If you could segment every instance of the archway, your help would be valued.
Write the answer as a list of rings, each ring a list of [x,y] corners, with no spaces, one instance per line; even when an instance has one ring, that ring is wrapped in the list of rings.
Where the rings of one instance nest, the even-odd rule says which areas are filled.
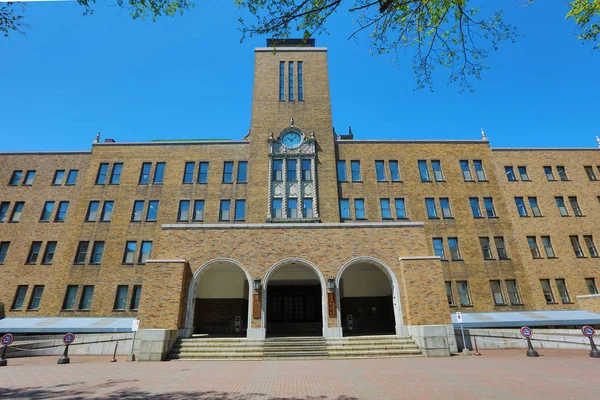
[[[186,326],[190,334],[204,334],[218,336],[236,336],[245,337],[247,329],[251,327],[251,309],[252,305],[249,298],[251,283],[250,275],[241,264],[231,259],[220,258],[207,262],[196,271],[189,290]]]
[[[327,316],[324,307],[326,303],[325,282],[323,275],[315,265],[305,260],[295,258],[281,261],[274,265],[267,273],[264,279],[262,298],[262,323],[267,336],[323,336],[323,327],[327,325]]]
[[[402,321],[397,280],[392,270],[379,260],[369,257],[362,257],[349,261],[340,271],[337,278],[338,319],[344,336],[394,334],[399,333]]]

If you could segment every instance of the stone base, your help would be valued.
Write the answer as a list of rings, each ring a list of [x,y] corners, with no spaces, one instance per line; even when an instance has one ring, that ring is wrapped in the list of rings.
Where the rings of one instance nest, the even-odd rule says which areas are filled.
[[[343,337],[342,328],[340,327],[324,327],[323,330],[323,337],[328,338],[339,338]]]
[[[146,329],[138,331],[136,338],[136,348],[139,350],[136,358],[139,361],[160,361],[164,360],[178,338],[179,330],[175,329]]]
[[[412,325],[404,327],[407,332],[413,339],[422,351],[423,355],[430,357],[441,357],[450,356],[452,352],[456,352],[457,350],[456,343],[454,337],[454,330],[452,325]]]
[[[248,328],[247,331],[247,338],[250,339],[265,339],[266,335],[266,329],[262,328]]]

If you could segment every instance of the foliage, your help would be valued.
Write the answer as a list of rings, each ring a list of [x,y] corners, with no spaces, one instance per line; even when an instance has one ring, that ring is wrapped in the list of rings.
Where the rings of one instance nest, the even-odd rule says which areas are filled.
[[[569,2],[570,10],[567,14],[566,18],[573,18],[575,22],[583,31],[578,35],[578,39],[584,42],[597,42],[600,34],[600,0],[575,0]],[[596,50],[600,49],[600,43],[596,43],[594,47]]]
[[[25,7],[25,3],[14,3],[10,2],[8,3],[0,3],[0,32],[7,38],[11,32],[24,33],[25,29],[29,26],[23,22],[23,14]]]

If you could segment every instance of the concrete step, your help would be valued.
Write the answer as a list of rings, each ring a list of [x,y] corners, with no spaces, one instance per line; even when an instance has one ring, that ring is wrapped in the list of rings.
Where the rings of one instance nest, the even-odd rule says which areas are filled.
[[[197,347],[220,348],[241,348],[262,347],[264,343],[258,342],[254,343],[236,344],[211,343],[209,342],[204,343],[190,342],[184,342],[182,343],[176,343],[174,347]]]
[[[283,348],[264,348],[264,354],[280,353],[285,352],[315,352],[313,351],[327,352],[328,348],[327,346],[312,346],[309,348],[294,346],[290,346]]]
[[[256,347],[234,348],[227,348],[221,349],[209,347],[186,347],[184,348],[172,348],[171,352],[186,353],[190,352],[207,353],[228,352],[235,353],[260,352],[264,352],[262,347]]]
[[[326,351],[283,351],[281,352],[274,352],[264,353],[264,358],[292,358],[301,357],[305,358],[318,357],[328,357],[329,353]]]
[[[333,351],[329,351],[330,356],[334,357],[351,356],[369,356],[374,357],[383,356],[406,355],[422,355],[421,351],[418,349],[398,349],[394,350],[345,350],[341,351],[335,350]]]
[[[417,349],[418,351],[418,346],[415,344],[402,344],[400,345],[374,346],[370,345],[366,345],[338,346],[328,346],[328,351],[337,351],[358,350],[379,350],[383,351],[388,350],[408,350]]]

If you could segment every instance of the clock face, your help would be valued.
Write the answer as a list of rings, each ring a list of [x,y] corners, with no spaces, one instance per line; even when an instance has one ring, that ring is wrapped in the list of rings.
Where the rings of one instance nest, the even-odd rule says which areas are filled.
[[[289,148],[293,148],[298,147],[301,143],[302,140],[301,135],[295,132],[289,132],[284,135],[282,139],[282,143],[287,147]]]

